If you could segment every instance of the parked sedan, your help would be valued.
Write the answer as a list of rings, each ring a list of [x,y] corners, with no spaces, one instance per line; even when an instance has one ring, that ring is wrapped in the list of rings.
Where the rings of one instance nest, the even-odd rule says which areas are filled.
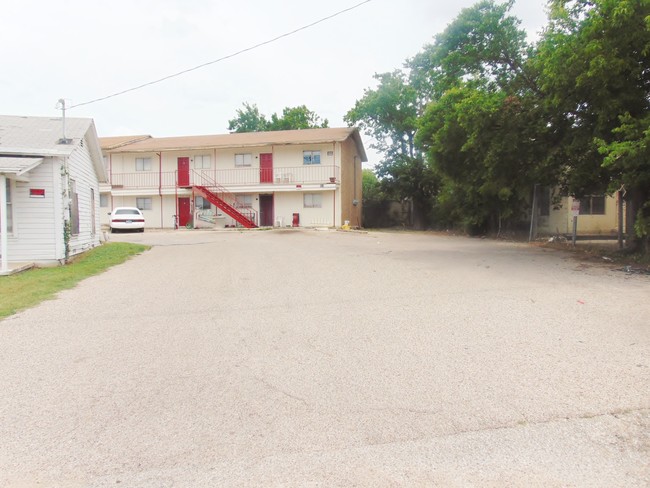
[[[132,230],[142,232],[144,232],[145,219],[142,213],[138,208],[132,207],[116,207],[110,214],[110,229],[112,233],[118,230]]]

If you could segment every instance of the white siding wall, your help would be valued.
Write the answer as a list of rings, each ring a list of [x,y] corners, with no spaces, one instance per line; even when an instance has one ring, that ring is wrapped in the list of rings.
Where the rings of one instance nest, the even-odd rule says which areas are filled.
[[[300,227],[326,227],[333,226],[334,210],[334,201],[335,195],[333,191],[327,191],[315,192],[306,191],[304,192],[283,192],[275,193],[274,203],[275,209],[275,218],[281,217],[284,226],[291,225],[294,213],[299,213]],[[322,197],[322,208],[304,208],[304,193],[319,193]]]
[[[68,167],[69,177],[75,180],[79,206],[79,234],[70,238],[70,255],[74,255],[99,245],[101,232],[100,226],[99,191],[98,179],[85,140],[84,144],[77,147],[68,159]],[[94,199],[95,231],[93,234],[91,199],[91,189],[94,189]]]
[[[10,261],[28,261],[45,262],[59,259],[57,253],[57,239],[63,239],[62,231],[57,230],[56,206],[57,198],[60,194],[58,180],[60,176],[59,168],[60,164],[59,159],[45,158],[43,162],[29,173],[29,183],[13,182],[12,200],[14,209],[14,232],[8,237],[8,256]],[[45,189],[45,198],[29,198],[30,189]]]

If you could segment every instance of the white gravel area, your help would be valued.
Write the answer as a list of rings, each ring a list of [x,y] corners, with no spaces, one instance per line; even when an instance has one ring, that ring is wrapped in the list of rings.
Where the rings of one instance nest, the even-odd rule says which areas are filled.
[[[0,322],[0,487],[170,487],[255,486],[650,487],[650,278],[581,263],[564,253],[521,244],[420,233],[343,232],[287,229],[267,231],[168,231],[113,235],[110,239],[153,244],[152,249],[34,308]]]

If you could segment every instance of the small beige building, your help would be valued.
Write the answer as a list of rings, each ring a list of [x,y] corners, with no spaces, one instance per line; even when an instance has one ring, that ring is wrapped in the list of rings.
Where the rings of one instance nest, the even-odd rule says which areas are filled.
[[[264,226],[339,227],[348,222],[350,226],[362,226],[361,190],[362,186],[361,165],[368,160],[357,128],[327,128],[180,137],[155,138],[150,136],[100,137],[108,180],[101,188],[102,223],[108,226],[111,207],[134,206],[144,211],[146,228],[198,227],[251,227]]]
[[[540,202],[537,229],[538,234],[545,235],[565,235],[572,234],[574,212],[578,207],[577,235],[609,236],[617,234],[619,224],[618,220],[617,199],[612,196],[603,195],[589,196],[578,201],[571,196],[553,197],[549,190],[545,188]]]

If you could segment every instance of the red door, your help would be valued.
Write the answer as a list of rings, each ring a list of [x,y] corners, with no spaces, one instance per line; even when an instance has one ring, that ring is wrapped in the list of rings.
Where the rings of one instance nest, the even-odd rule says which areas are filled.
[[[273,194],[259,194],[260,215],[260,219],[259,217],[261,227],[274,226],[274,199]]]
[[[264,153],[260,155],[260,183],[273,183],[273,157],[272,153]]]
[[[179,211],[178,219],[179,227],[185,227],[191,220],[190,198],[182,198],[178,197],[178,213]]]
[[[178,187],[190,187],[189,168],[189,157],[181,157],[177,159],[178,165]]]

